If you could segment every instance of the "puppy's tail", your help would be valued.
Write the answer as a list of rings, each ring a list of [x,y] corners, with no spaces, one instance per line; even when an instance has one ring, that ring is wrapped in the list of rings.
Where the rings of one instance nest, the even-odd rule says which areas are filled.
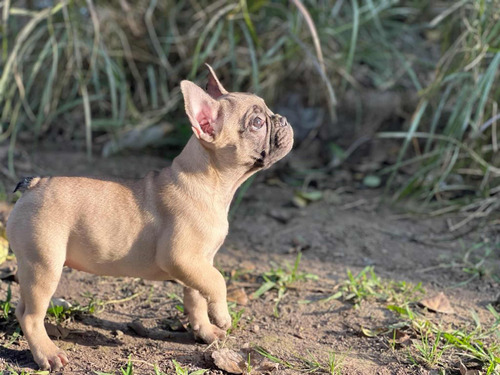
[[[39,182],[42,179],[39,177],[30,176],[32,177],[26,177],[19,181],[15,188],[13,192],[14,193],[17,191],[24,192],[27,190],[34,188]]]

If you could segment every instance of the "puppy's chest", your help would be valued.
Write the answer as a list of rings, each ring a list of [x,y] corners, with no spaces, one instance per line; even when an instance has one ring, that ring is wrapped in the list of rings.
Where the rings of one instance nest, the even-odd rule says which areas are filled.
[[[212,259],[215,255],[224,242],[226,237],[228,233],[228,224],[226,219],[226,222],[213,225],[208,228],[209,230],[205,232],[205,236],[204,241],[206,245],[204,248],[204,256],[208,259]]]

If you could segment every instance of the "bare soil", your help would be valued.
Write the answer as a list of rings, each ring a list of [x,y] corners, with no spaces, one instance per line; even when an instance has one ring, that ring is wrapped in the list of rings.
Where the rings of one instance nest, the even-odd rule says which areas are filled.
[[[273,373],[292,374],[308,367],[302,359],[314,359],[326,365],[330,353],[334,352],[344,374],[432,374],[434,370],[409,362],[407,347],[391,347],[389,335],[367,337],[362,330],[386,327],[401,320],[386,308],[386,303],[368,300],[355,309],[351,303],[340,300],[303,304],[303,300],[319,300],[335,293],[346,278],[347,268],[355,273],[371,265],[381,279],[422,283],[428,297],[443,291],[451,302],[455,314],[435,314],[413,306],[433,321],[450,327],[472,324],[471,310],[475,310],[484,325],[493,321],[485,306],[497,300],[500,288],[493,275],[500,275],[500,254],[492,254],[484,265],[487,274],[468,281],[472,275],[463,271],[463,255],[474,243],[499,243],[499,223],[472,227],[464,226],[459,234],[448,232],[448,222],[459,220],[453,216],[431,218],[407,214],[399,207],[390,207],[379,190],[361,190],[345,185],[335,176],[323,176],[321,181],[322,199],[301,208],[291,205],[295,190],[277,178],[276,170],[261,173],[245,195],[231,222],[230,234],[216,257],[216,265],[227,276],[230,295],[242,288],[248,297],[262,284],[261,274],[273,267],[271,262],[284,268],[293,264],[299,250],[303,255],[298,271],[316,274],[319,280],[298,283],[289,288],[279,306],[279,318],[273,315],[276,291],[271,291],[256,299],[249,298],[239,325],[219,347],[239,348],[260,346],[282,360],[294,364],[293,370],[281,364]],[[209,369],[208,374],[225,374],[213,364],[210,353],[216,349],[194,341],[182,313],[174,306],[179,305],[172,293],[182,296],[182,288],[174,283],[125,278],[100,277],[65,268],[56,296],[73,303],[87,304],[89,295],[98,301],[124,301],[105,304],[101,311],[66,321],[61,325],[70,331],[55,342],[69,353],[70,361],[64,374],[105,372],[118,373],[131,357],[135,374],[152,374],[154,365],[167,374],[175,373],[172,358],[189,369]],[[83,174],[139,177],[149,170],[164,167],[169,163],[156,157],[123,156],[87,163],[83,154],[39,151],[32,156],[22,172],[26,174],[74,175]],[[0,370],[11,368],[32,372],[36,368],[24,337],[11,341],[16,325],[0,324]],[[14,306],[18,299],[18,284],[3,279],[0,283],[0,300],[5,299],[7,287],[11,286]],[[448,373],[460,374],[457,357],[447,359]],[[131,323],[139,319],[146,330],[141,333],[131,328]],[[15,260],[0,265],[3,271],[15,266]]]

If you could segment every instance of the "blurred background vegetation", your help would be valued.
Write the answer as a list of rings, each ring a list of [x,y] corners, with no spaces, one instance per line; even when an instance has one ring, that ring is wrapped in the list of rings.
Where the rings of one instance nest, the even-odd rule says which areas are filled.
[[[206,78],[205,61],[211,64],[228,90],[252,91],[265,98],[272,109],[287,116],[296,131],[296,148],[288,166],[289,174],[305,180],[310,173],[335,174],[347,169],[362,188],[384,186],[395,200],[410,195],[432,208],[438,202],[441,211],[466,210],[474,217],[487,216],[500,207],[499,103],[500,99],[500,0],[468,0],[446,1],[424,0],[216,0],[123,0],[101,1],[2,0],[1,6],[0,119],[0,152],[3,180],[16,179],[16,160],[22,152],[38,145],[86,151],[89,157],[107,156],[139,149],[169,157],[174,156],[190,135],[179,89],[180,80],[188,78],[202,84]]]

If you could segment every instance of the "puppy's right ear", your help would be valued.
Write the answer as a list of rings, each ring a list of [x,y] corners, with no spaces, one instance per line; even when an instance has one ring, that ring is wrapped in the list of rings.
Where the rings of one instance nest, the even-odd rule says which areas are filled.
[[[220,104],[202,89],[191,81],[184,80],[180,84],[185,103],[185,109],[191,123],[194,134],[200,139],[209,142],[213,142],[215,138],[221,131],[221,121],[217,121],[219,114]]]

